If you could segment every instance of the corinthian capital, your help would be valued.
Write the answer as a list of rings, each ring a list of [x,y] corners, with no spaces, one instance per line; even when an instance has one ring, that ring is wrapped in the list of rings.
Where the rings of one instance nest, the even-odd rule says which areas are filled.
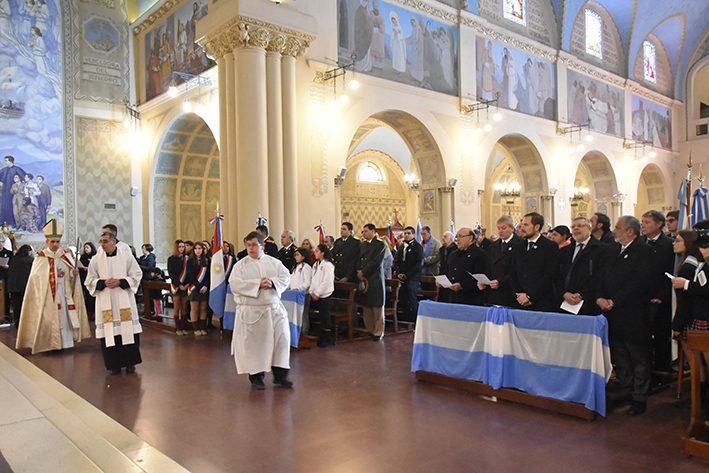
[[[249,31],[249,45],[261,48],[266,49],[271,39],[271,34],[269,30],[265,28],[258,28],[254,30],[250,28]]]
[[[281,34],[274,34],[271,38],[267,48],[268,51],[282,53],[286,42],[286,36]]]

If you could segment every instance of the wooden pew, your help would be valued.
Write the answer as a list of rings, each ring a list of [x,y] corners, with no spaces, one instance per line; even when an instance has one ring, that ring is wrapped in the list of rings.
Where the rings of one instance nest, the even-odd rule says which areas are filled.
[[[707,427],[701,419],[700,378],[700,370],[703,369],[702,359],[702,352],[709,351],[709,332],[691,330],[687,332],[687,341],[685,345],[690,352],[692,409],[688,437],[683,440],[682,447],[682,451],[687,454],[705,458],[709,458],[709,445],[707,435]]]
[[[430,300],[437,302],[439,295],[439,289],[436,284],[434,276],[421,276],[421,285],[417,293],[418,299],[421,300],[423,299]],[[433,289],[422,289],[425,283],[426,286],[432,286]]]
[[[393,326],[393,333],[398,333],[398,316],[397,312],[398,308],[398,297],[400,285],[400,281],[397,279],[387,279],[385,282],[385,325],[387,321],[391,321]],[[392,291],[386,291],[389,287]]]
[[[357,285],[352,283],[348,283],[334,282],[335,291],[330,299],[330,310],[333,323],[334,343],[337,344],[338,328],[341,323],[346,323],[348,331],[348,340],[353,340],[353,319],[355,315],[355,298],[357,290]],[[309,314],[318,316],[318,310],[310,309]],[[339,294],[347,295],[345,297],[335,297],[334,294]],[[315,317],[310,317],[311,325]]]

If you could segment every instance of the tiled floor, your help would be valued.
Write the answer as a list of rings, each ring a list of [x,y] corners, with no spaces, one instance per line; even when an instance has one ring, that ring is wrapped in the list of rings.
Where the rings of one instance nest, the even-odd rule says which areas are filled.
[[[193,472],[418,472],[683,472],[709,472],[709,461],[683,456],[680,447],[690,413],[673,408],[674,393],[671,389],[650,398],[648,413],[635,419],[622,412],[589,422],[524,406],[486,401],[473,395],[417,382],[410,372],[412,333],[387,338],[381,343],[362,341],[324,349],[305,350],[292,354],[292,378],[297,385],[291,390],[273,387],[269,379],[266,392],[251,391],[247,377],[236,375],[229,343],[215,334],[203,338],[183,337],[146,327],[140,343],[144,362],[134,375],[106,376],[98,342],[94,339],[61,353],[27,356],[29,360],[162,452]],[[14,347],[14,331],[2,331],[0,341]]]

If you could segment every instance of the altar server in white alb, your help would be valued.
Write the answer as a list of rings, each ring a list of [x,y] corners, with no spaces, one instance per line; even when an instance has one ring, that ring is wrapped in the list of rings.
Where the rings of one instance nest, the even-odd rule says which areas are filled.
[[[253,388],[259,390],[265,389],[264,378],[265,372],[273,370],[274,384],[289,388],[294,385],[289,378],[290,332],[287,313],[281,301],[281,294],[289,287],[290,275],[284,265],[277,259],[264,254],[264,236],[257,232],[250,232],[244,240],[248,256],[239,260],[233,268],[229,282],[236,304],[236,311],[232,347],[238,374],[248,373]]]
[[[71,251],[59,248],[64,228],[55,220],[50,220],[43,229],[46,240],[46,246],[34,259],[26,288],[17,337],[16,348],[31,348],[33,354],[53,350],[59,350],[73,347],[74,343],[90,337],[90,329],[84,302],[81,284]]]
[[[90,263],[85,284],[91,295],[96,298],[95,312],[96,316],[96,338],[100,339],[105,366],[111,375],[118,375],[125,366],[127,374],[135,372],[135,366],[142,361],[139,348],[139,335],[142,331],[134,296],[141,282],[142,272],[136,260],[131,255],[117,249],[116,235],[110,232],[104,232],[99,240],[103,251],[94,256]]]

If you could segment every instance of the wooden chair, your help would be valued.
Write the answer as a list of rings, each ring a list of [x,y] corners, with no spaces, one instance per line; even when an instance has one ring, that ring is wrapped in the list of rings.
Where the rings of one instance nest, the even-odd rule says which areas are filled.
[[[417,293],[418,299],[421,300],[427,300],[438,301],[439,293],[439,289],[435,283],[435,276],[421,276],[421,285]],[[422,289],[425,283],[428,287],[432,284],[434,289]]]
[[[398,298],[400,283],[399,279],[387,279],[385,282],[385,323],[390,320],[392,323],[393,334],[398,332],[398,316],[397,312],[398,308]],[[390,287],[390,291],[386,290]]]
[[[702,399],[700,397],[700,372],[703,368],[702,360],[702,352],[709,351],[709,332],[703,331],[689,330],[687,333],[687,341],[685,345],[689,352],[690,358],[692,388],[692,403],[689,434],[683,441],[682,447],[682,451],[687,454],[700,457],[709,458],[709,443],[706,442],[707,427],[702,420],[700,412]]]
[[[348,332],[348,340],[353,340],[353,324],[354,312],[356,307],[355,302],[355,298],[357,290],[357,285],[352,283],[345,283],[335,282],[334,286],[335,291],[330,299],[330,311],[333,322],[334,342],[337,343],[338,333],[338,328],[341,323],[346,323]],[[309,314],[317,315],[318,311],[314,309],[310,309]],[[334,294],[339,294],[346,295],[346,297],[335,297]],[[311,326],[313,321],[313,317],[311,317]]]

